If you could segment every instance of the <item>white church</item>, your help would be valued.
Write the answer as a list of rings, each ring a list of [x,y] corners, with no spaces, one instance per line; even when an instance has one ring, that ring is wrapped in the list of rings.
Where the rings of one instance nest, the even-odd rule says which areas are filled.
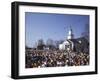
[[[74,46],[74,43],[69,39],[74,39],[74,35],[72,30],[70,26],[70,29],[68,33],[67,39],[61,44],[59,44],[59,49],[62,50],[72,50]]]
[[[75,39],[74,36],[72,28],[70,26],[69,32],[68,30],[68,35],[65,41],[61,44],[59,44],[59,50],[63,50],[72,51],[82,51],[83,52],[84,51],[89,52],[89,42],[83,37],[82,37]]]

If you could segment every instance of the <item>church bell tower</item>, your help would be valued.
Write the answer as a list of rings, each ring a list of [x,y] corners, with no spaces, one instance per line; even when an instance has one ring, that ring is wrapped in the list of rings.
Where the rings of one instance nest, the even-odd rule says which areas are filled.
[[[70,25],[70,28],[68,32],[68,36],[67,39],[74,39],[74,35],[71,27]]]

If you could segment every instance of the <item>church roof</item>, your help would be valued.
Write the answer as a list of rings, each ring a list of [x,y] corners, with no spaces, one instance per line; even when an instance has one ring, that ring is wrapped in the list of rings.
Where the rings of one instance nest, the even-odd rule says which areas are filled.
[[[75,39],[67,39],[69,40],[73,42],[74,42],[78,43],[79,41],[84,42],[88,42],[88,40],[86,38],[82,37]]]
[[[77,45],[80,45],[84,47],[85,46],[89,45],[89,43],[87,39],[84,38],[84,37],[81,37],[76,39],[69,39],[67,41],[69,41],[70,42],[71,41],[71,42],[73,42],[75,46],[77,47]],[[70,40],[70,41],[69,40]]]

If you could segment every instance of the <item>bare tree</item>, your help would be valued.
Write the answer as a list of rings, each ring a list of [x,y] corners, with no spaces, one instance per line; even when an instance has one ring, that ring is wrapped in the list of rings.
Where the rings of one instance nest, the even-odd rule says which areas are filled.
[[[86,24],[84,30],[83,34],[82,32],[82,37],[86,38],[89,42],[89,24]]]
[[[43,50],[45,45],[43,39],[39,39],[37,44],[37,48],[35,49],[42,50]]]
[[[60,41],[56,40],[54,43],[55,47],[58,48],[59,48],[59,44],[61,44],[65,41],[61,40],[58,40]]]
[[[35,49],[38,45],[38,43],[36,41],[33,46]]]
[[[44,45],[44,43],[43,39],[39,39],[37,45],[39,46]]]
[[[52,39],[48,39],[46,42],[46,45],[49,46],[53,46],[54,41]]]

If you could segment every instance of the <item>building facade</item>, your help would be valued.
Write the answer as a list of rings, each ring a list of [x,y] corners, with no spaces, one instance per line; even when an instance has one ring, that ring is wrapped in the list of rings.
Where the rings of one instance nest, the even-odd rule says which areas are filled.
[[[75,39],[74,36],[73,31],[70,27],[70,30],[68,32],[68,36],[66,37],[67,39],[61,44],[59,44],[59,50],[64,50],[71,51],[84,52],[89,52],[89,41],[87,40],[83,37],[82,37]]]

